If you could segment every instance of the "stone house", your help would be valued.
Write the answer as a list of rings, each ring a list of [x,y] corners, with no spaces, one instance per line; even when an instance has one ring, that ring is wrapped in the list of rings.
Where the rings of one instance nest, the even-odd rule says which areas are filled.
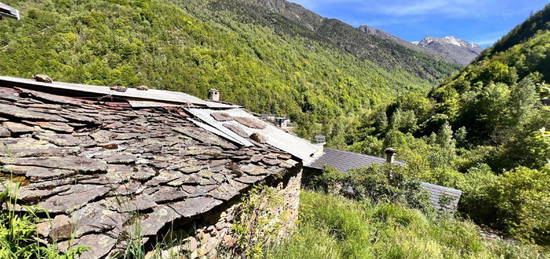
[[[204,100],[182,93],[139,88],[89,86],[41,80],[39,76],[34,80],[0,76],[0,192],[9,190],[18,185],[16,204],[3,204],[24,213],[30,205],[43,220],[37,226],[44,243],[56,243],[61,250],[82,245],[91,248],[81,258],[99,258],[112,257],[123,252],[136,241],[150,251],[168,235],[177,235],[182,244],[169,251],[179,255],[186,254],[190,257],[215,257],[222,252],[238,251],[238,239],[233,230],[241,215],[240,208],[251,190],[264,185],[280,197],[278,206],[260,206],[256,208],[269,217],[271,228],[271,241],[282,237],[292,229],[298,213],[299,195],[303,164],[309,164],[322,154],[322,147],[314,145],[252,115],[240,106],[209,100]],[[255,235],[266,235],[254,229]]]

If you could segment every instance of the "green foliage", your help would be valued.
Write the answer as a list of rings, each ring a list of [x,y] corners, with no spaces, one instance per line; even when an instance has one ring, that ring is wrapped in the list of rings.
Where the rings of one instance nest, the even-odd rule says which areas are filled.
[[[260,186],[252,189],[249,193],[244,201],[239,205],[237,217],[237,223],[233,224],[233,232],[237,239],[237,247],[235,251],[231,251],[232,256],[241,255],[246,255],[247,258],[263,258],[267,256],[265,252],[269,246],[273,245],[280,237],[280,233],[283,226],[281,221],[285,221],[284,216],[285,212],[276,213],[277,208],[283,207],[283,199],[280,194],[276,189],[266,186]],[[278,218],[279,216],[284,218]]]
[[[140,222],[133,223],[132,231],[129,233],[124,233],[126,240],[127,244],[128,244],[124,250],[118,253],[113,256],[114,258],[127,259],[145,259],[145,249],[143,245],[143,242],[141,234],[141,226]],[[158,251],[161,245],[167,245],[166,242],[161,242],[161,244],[154,248]],[[135,219],[139,219],[139,216],[137,212],[132,212],[134,213],[133,218]]]
[[[545,128],[549,121],[548,111],[536,108],[536,92],[532,84],[526,79],[510,91],[502,84],[493,84],[483,89],[472,112],[485,114],[483,123],[471,126],[468,131],[464,126],[455,131],[447,119],[436,122],[430,115],[433,111],[421,104],[431,102],[409,102],[406,96],[400,97],[396,103],[388,106],[385,112],[374,112],[366,118],[360,128],[366,129],[367,134],[357,138],[351,150],[381,155],[384,147],[392,147],[398,149],[398,158],[407,161],[407,169],[403,171],[405,175],[428,182],[460,189],[464,191],[459,208],[462,214],[478,223],[484,224],[500,230],[520,240],[547,245],[547,227],[538,215],[544,212],[539,209],[549,207],[542,202],[546,199],[548,191],[540,187],[550,185],[550,180],[546,177],[550,154],[550,135]],[[395,122],[394,116],[400,116],[404,112],[417,114],[421,118],[429,118],[418,129],[412,132],[402,127],[380,127],[380,114],[388,114],[389,121]],[[482,128],[495,135],[491,145],[475,145],[476,141],[474,136],[479,135]],[[524,174],[528,183],[514,182],[505,187],[510,175]],[[501,192],[506,189],[524,190],[516,196]],[[519,208],[526,213],[518,214]],[[526,202],[518,204],[519,200]],[[377,181],[369,179],[372,183]]]
[[[426,215],[418,210],[407,208],[394,204],[373,204],[366,201],[355,201],[336,196],[327,195],[315,192],[303,191],[301,196],[300,223],[298,232],[287,242],[273,251],[274,258],[433,258],[537,258],[542,256],[542,251],[533,246],[521,246],[511,243],[500,241],[486,241],[479,235],[480,230],[472,223],[450,217],[437,217],[433,215]]]
[[[325,185],[330,192],[343,195],[345,197],[358,200],[369,200],[378,203],[382,202],[387,203],[397,203],[424,210],[430,210],[429,197],[426,193],[422,192],[419,182],[411,179],[405,175],[406,168],[396,165],[385,164],[387,165],[373,165],[368,167],[352,170],[346,173],[339,172],[334,168],[328,167],[324,170],[323,174],[317,177],[317,184],[314,186],[321,186]]]
[[[548,212],[541,208],[548,208],[548,190],[541,186],[550,186],[550,181],[547,176],[550,160],[550,109],[540,101],[549,95],[546,81],[550,79],[549,54],[550,46],[549,5],[506,36],[492,48],[486,50],[477,61],[451,77],[424,97],[412,92],[400,95],[394,103],[367,114],[358,128],[363,132],[355,136],[351,150],[380,155],[386,146],[398,149],[398,158],[407,162],[407,175],[424,181],[457,188],[464,191],[459,208],[463,215],[477,222],[495,228],[523,241],[548,245],[548,227],[540,215]]]
[[[218,12],[230,12],[235,14],[234,21],[257,24],[270,27],[279,34],[287,34],[321,42],[325,45],[340,49],[357,57],[361,60],[370,60],[378,66],[391,70],[403,70],[418,77],[434,81],[446,75],[459,68],[459,65],[452,65],[444,61],[402,46],[391,41],[367,34],[353,27],[335,19],[324,19],[320,16],[298,7],[291,5],[276,3],[272,0],[242,0],[238,1],[214,0],[199,6],[203,9],[212,9]],[[217,15],[209,15],[201,13],[199,15],[215,20],[219,19]],[[310,46],[311,50],[316,46]],[[265,51],[259,51],[262,55]]]
[[[461,187],[464,192],[461,202],[461,206],[466,213],[477,221],[499,229],[504,229],[516,237],[525,241],[536,242],[542,245],[550,245],[550,226],[548,221],[550,198],[550,169],[548,166],[541,171],[520,167],[499,176],[493,174],[488,168],[473,170],[469,173]]]
[[[31,207],[26,207],[27,213],[21,214],[13,210],[17,200],[17,194],[21,184],[6,180],[0,184],[0,221],[0,258],[10,259],[29,258],[67,259],[69,259],[77,257],[88,249],[84,247],[71,247],[64,253],[60,252],[54,243],[48,245],[41,243],[36,231],[36,224],[38,223],[39,217],[34,214],[38,211]]]
[[[491,48],[487,51],[479,58],[482,59],[495,53],[505,51],[521,43],[529,40],[535,34],[540,31],[546,30],[550,30],[550,25],[548,22],[550,19],[550,6],[547,5],[542,11],[538,12],[530,17],[527,21],[519,25],[515,28],[509,33],[500,40]]]
[[[550,81],[550,63],[548,62],[550,50],[550,37],[549,24],[550,4],[506,36],[493,47],[485,51],[477,61],[449,79],[429,95],[438,102],[434,110],[434,116],[445,115],[455,128],[465,127],[468,133],[469,141],[475,144],[503,144],[509,140],[517,137],[517,133],[529,126],[527,130],[534,131],[549,125],[539,119],[548,115],[547,110],[540,104],[540,100],[544,95],[544,87],[535,87],[544,85],[544,81]]]

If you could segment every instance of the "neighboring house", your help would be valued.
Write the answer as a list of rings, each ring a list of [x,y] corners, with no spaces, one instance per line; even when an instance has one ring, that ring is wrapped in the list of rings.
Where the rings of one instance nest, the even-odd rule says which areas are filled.
[[[81,258],[103,258],[128,248],[128,238],[136,235],[142,239],[144,247],[150,247],[172,228],[189,234],[185,248],[197,256],[215,257],[219,249],[229,249],[236,244],[235,237],[230,235],[240,201],[255,186],[265,184],[274,187],[283,199],[282,204],[273,214],[284,232],[293,225],[297,217],[302,164],[314,161],[322,152],[322,147],[307,142],[253,116],[240,106],[200,99],[183,93],[137,88],[91,86],[56,82],[50,83],[11,77],[0,77],[0,180],[0,191],[8,188],[12,181],[22,183],[14,210],[25,211],[28,204],[49,213],[50,221],[45,214],[37,214],[44,218],[38,226],[38,232],[46,240],[58,242],[60,248],[65,249],[70,245],[85,245],[92,249]]]
[[[383,158],[357,153],[327,148],[325,148],[323,155],[313,162],[304,166],[304,181],[307,183],[316,175],[322,174],[323,170],[325,166],[332,166],[341,172],[346,173],[351,170],[370,166],[374,164],[378,164],[393,163],[404,167],[406,163],[394,160],[395,152],[396,151],[388,150],[387,154],[387,158]],[[421,182],[421,187],[430,193],[431,197],[430,201],[431,201],[435,208],[444,210],[455,211],[462,193],[460,190]]]
[[[15,19],[19,20],[20,19],[20,15],[18,10],[1,2],[0,3],[0,19],[2,19],[2,17],[6,17]]]

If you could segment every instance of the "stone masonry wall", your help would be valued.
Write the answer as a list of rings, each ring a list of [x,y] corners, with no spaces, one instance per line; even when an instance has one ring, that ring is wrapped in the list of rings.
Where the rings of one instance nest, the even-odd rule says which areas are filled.
[[[248,258],[260,257],[263,250],[269,245],[278,243],[284,238],[291,234],[295,227],[298,217],[299,201],[302,173],[301,169],[287,176],[283,179],[272,179],[266,182],[264,186],[254,188],[240,198],[232,202],[220,209],[206,214],[194,220],[186,229],[174,230],[171,237],[177,239],[176,245],[162,250],[154,250],[148,253],[146,258],[231,258],[240,257],[244,254]]]

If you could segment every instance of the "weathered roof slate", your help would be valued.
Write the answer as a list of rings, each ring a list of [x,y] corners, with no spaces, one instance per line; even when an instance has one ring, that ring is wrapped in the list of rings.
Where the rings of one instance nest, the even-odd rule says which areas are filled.
[[[123,247],[125,234],[135,230],[134,224],[140,224],[141,234],[146,239],[158,235],[162,228],[179,219],[191,217],[206,212],[239,195],[251,185],[271,176],[284,174],[294,167],[300,167],[299,161],[287,153],[269,145],[256,144],[248,146],[241,146],[197,126],[183,109],[175,108],[134,109],[128,106],[117,104],[106,105],[74,98],[0,86],[0,180],[0,190],[12,181],[22,183],[15,210],[25,210],[24,205],[31,205],[49,212],[52,221],[39,224],[39,232],[51,239],[57,239],[61,248],[68,248],[68,239],[73,235],[72,245],[86,245],[93,249],[82,258],[99,258]],[[134,216],[133,212],[139,212],[139,218]]]
[[[0,85],[15,87],[19,90],[38,99],[52,103],[67,103],[70,99],[60,97],[56,95],[42,92],[55,93],[72,96],[83,96],[87,98],[98,100],[111,100],[115,98],[126,102],[106,102],[108,106],[142,108],[177,107],[182,108],[194,118],[188,118],[196,125],[228,140],[238,145],[251,146],[261,142],[289,153],[300,159],[305,164],[310,163],[321,155],[323,147],[309,142],[285,131],[269,123],[262,121],[244,109],[239,106],[227,103],[206,101],[184,93],[151,89],[144,91],[134,88],[118,87],[125,88],[125,92],[115,91],[108,87],[59,82],[54,81],[50,83],[40,82],[32,79],[28,79],[4,76],[0,76]],[[174,109],[181,112],[181,109]],[[255,136],[255,140],[250,137]]]

